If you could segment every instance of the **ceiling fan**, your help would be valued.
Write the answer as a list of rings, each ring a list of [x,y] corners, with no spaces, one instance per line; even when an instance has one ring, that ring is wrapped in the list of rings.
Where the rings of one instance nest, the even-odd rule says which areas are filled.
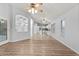
[[[43,12],[42,5],[43,7],[43,3],[30,3],[29,5],[28,12],[32,13],[33,14],[40,12]]]

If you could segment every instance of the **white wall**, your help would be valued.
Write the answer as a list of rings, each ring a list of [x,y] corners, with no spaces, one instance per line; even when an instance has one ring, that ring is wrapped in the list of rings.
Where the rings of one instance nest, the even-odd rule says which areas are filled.
[[[24,12],[20,10],[13,7],[12,10],[12,16],[11,14],[12,18],[10,22],[11,22],[11,41],[9,42],[14,42],[26,39],[29,39],[30,35],[30,15],[26,12]],[[15,26],[15,16],[18,15],[22,15],[28,18],[29,19],[28,24],[29,22],[28,27],[28,32],[17,32]]]
[[[10,8],[8,4],[4,3],[5,4],[1,3],[3,4],[0,3],[0,16],[5,17],[3,18],[8,18],[9,20],[10,16],[10,11],[9,13],[10,9]]]
[[[69,12],[62,17],[66,18],[66,31],[65,34],[66,32],[66,36],[65,40],[62,41],[65,41],[66,39],[66,43],[73,49],[79,53],[79,6],[77,6],[74,8]]]
[[[0,3],[0,17],[1,17],[5,19],[7,19],[8,23],[8,29],[7,27],[8,33],[8,34],[7,37],[8,35],[7,39],[10,40],[9,36],[10,38],[10,27],[9,23],[10,17],[10,8],[9,4],[5,3]],[[2,43],[4,44],[3,41]]]
[[[55,38],[59,41],[61,42],[76,52],[79,53],[79,6],[78,5],[72,9],[65,14],[64,14],[61,16],[55,19],[54,20],[52,23],[56,23],[56,32],[55,33],[49,32],[49,36],[50,35]],[[61,20],[65,20],[65,33],[64,36],[65,34],[64,38],[62,35],[61,37]]]

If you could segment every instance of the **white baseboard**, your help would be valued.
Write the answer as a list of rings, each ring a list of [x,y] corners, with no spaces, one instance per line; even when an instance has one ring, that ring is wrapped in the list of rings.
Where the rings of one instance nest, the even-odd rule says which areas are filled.
[[[76,50],[72,48],[68,45],[62,41],[59,40],[57,40],[63,44],[76,53],[79,54],[79,51],[76,51]]]
[[[62,41],[56,38],[57,37],[52,37],[54,38],[58,41],[63,44],[76,53],[79,54],[79,51],[77,51],[68,45]]]
[[[9,42],[7,39],[6,41],[0,42],[0,46]]]
[[[29,39],[30,39],[30,37],[26,37],[26,38],[15,40],[8,41],[11,42],[15,42],[24,40]]]

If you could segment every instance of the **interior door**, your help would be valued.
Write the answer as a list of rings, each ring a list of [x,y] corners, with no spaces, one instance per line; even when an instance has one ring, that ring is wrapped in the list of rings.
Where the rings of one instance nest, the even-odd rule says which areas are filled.
[[[4,44],[8,42],[8,40],[7,35],[8,37],[7,32],[7,19],[1,18],[0,16],[0,45]]]

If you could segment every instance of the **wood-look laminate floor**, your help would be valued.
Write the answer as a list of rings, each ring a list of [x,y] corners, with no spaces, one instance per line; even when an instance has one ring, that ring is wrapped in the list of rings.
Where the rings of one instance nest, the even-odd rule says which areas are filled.
[[[76,56],[78,55],[67,47],[62,44],[53,38],[47,35],[42,36],[40,35],[36,35],[31,38],[33,39],[29,39],[17,42],[4,44],[5,45],[0,46],[0,55],[5,56]]]

